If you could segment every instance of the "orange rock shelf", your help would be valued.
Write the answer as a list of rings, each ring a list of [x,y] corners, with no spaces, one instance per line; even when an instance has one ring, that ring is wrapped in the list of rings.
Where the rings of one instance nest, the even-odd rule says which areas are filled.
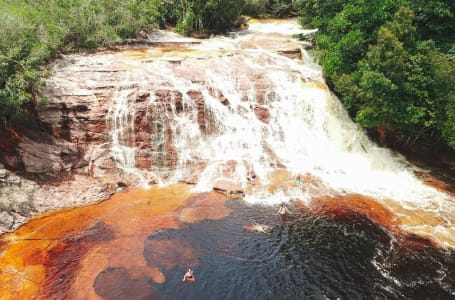
[[[214,192],[191,195],[189,185],[180,184],[163,188],[155,187],[149,190],[133,190],[116,194],[109,200],[98,204],[80,208],[64,210],[47,214],[28,223],[13,233],[3,235],[0,244],[0,280],[1,284],[0,299],[101,299],[109,294],[115,288],[119,289],[117,282],[128,280],[138,286],[138,297],[152,296],[156,293],[149,282],[162,283],[167,279],[160,267],[197,262],[193,257],[198,257],[191,248],[182,252],[168,250],[180,248],[177,241],[148,241],[147,237],[155,232],[179,227],[182,221],[193,223],[206,219],[221,219],[232,211],[224,206],[227,196]],[[147,243],[152,243],[152,249],[156,247],[156,254],[152,255],[152,266],[144,257],[144,248]],[[122,289],[113,292],[121,296]]]
[[[293,204],[297,209],[323,215],[327,215],[337,217],[344,217],[355,214],[365,216],[385,229],[394,236],[401,247],[416,249],[424,247],[431,247],[440,248],[440,243],[444,243],[448,245],[455,246],[455,242],[452,235],[449,237],[433,239],[427,234],[416,233],[412,231],[405,230],[402,228],[411,225],[419,219],[420,224],[432,224],[432,226],[437,226],[443,223],[437,216],[428,212],[417,211],[407,211],[403,214],[404,210],[402,207],[393,202],[384,205],[373,198],[357,194],[347,194],[349,195],[328,196],[313,198],[309,204],[305,204],[301,201],[297,201]]]

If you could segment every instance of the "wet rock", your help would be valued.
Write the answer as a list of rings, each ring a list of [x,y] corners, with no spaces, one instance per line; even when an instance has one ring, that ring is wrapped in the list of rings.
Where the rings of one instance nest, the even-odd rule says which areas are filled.
[[[302,59],[301,43],[294,39],[286,35],[277,33],[263,33],[265,34],[255,33],[257,34],[247,36],[241,41],[241,45],[246,48],[252,48],[263,49],[277,53],[290,58],[298,59]]]
[[[144,256],[146,259],[149,267],[161,266],[165,270],[169,270],[175,267],[190,265],[198,265],[199,261],[197,254],[191,245],[187,244],[181,244],[179,241],[171,239],[146,240],[144,246]]]
[[[98,295],[104,299],[119,299],[117,300],[126,299],[136,300],[147,299],[160,299],[159,293],[153,288],[146,278],[132,278],[131,274],[124,268],[108,268],[98,275],[94,283],[94,289],[97,295]]]
[[[74,176],[73,180],[68,181],[55,185],[40,186],[36,182],[23,178],[12,173],[9,173],[6,183],[1,186],[0,193],[0,214],[2,215],[0,225],[0,233],[13,231],[22,225],[33,216],[49,210],[68,207],[74,207],[103,200],[108,198],[112,192],[113,188],[97,180],[78,175]]]
[[[221,219],[227,216],[231,213],[232,209],[225,206],[225,203],[228,198],[224,195],[220,193],[214,192],[204,193],[194,195],[189,198],[185,207],[180,210],[179,216],[179,220],[183,222],[191,223],[195,223],[204,220],[214,220]]]
[[[195,50],[178,52],[182,45],[168,48],[139,48],[116,53],[106,52],[91,56],[86,54],[65,56],[54,62],[55,75],[49,79],[42,93],[50,100],[45,109],[39,113],[39,120],[45,130],[40,138],[22,137],[19,141],[17,163],[23,165],[26,172],[57,177],[62,173],[88,174],[87,167],[91,159],[96,158],[94,173],[95,178],[105,178],[112,186],[117,181],[124,181],[131,185],[142,180],[123,178],[128,176],[119,166],[119,162],[112,150],[113,130],[122,131],[116,136],[120,143],[136,149],[134,166],[144,174],[151,173],[166,177],[172,175],[179,159],[174,139],[175,129],[175,118],[193,111],[202,135],[216,134],[220,129],[214,112],[207,103],[210,97],[218,100],[220,104],[229,108],[232,104],[224,92],[210,85],[205,71],[212,68],[215,73],[224,71],[224,67],[216,61],[219,56],[234,57],[233,64],[238,73],[246,79],[238,82],[243,101],[251,101],[252,109],[260,121],[268,123],[271,117],[266,104],[274,99],[268,91],[273,83],[267,74],[235,59],[236,52],[220,50],[206,51]],[[286,53],[299,49],[299,44],[294,39],[277,34],[270,39],[270,35],[255,34],[244,38],[243,45]],[[173,78],[161,77],[153,72],[155,59],[165,62],[164,68],[170,68],[179,82],[192,82],[195,86],[182,88]],[[150,40],[162,41],[164,36],[174,40],[168,33],[156,31],[146,33]],[[137,61],[152,71],[144,73],[133,64]],[[177,56],[181,63],[175,66],[165,58]],[[195,181],[194,174],[183,174],[183,181]],[[199,170],[196,162],[187,169]],[[249,18],[245,17],[239,24],[248,23]]]
[[[60,153],[60,149],[54,145],[40,143],[27,139],[20,143],[19,147],[21,154],[22,160],[24,164],[26,172],[33,173],[52,173],[61,170],[62,164],[59,153]]]
[[[213,189],[219,191],[226,193],[226,195],[241,194],[243,194],[243,188],[241,184],[242,183],[225,180],[217,180],[214,184]]]
[[[249,28],[249,24],[248,23],[251,19],[251,17],[243,15],[242,15],[237,18],[237,20],[233,23],[235,24],[233,25],[242,30],[245,30]]]
[[[0,230],[6,231],[6,230],[10,229],[15,222],[15,218],[13,213],[5,206],[0,204]]]
[[[3,183],[5,183],[7,179],[8,173],[8,172],[1,163],[0,166],[0,184]]]
[[[259,120],[265,123],[268,123],[270,119],[270,114],[267,108],[265,107],[257,106],[253,108],[256,115]]]

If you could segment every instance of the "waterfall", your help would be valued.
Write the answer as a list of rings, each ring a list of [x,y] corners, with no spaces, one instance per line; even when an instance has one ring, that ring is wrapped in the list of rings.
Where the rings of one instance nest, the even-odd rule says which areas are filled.
[[[136,168],[136,149],[135,126],[134,122],[135,118],[135,102],[130,97],[139,85],[132,77],[127,75],[116,88],[113,96],[111,105],[107,115],[107,123],[110,129],[111,147],[111,152],[117,166],[121,170],[128,174],[132,175],[136,178],[140,186],[147,188],[149,185],[145,177],[140,170]]]
[[[251,47],[251,37],[262,30],[260,25],[254,23],[247,32],[206,40],[198,45],[188,45],[172,48],[141,50],[140,55],[130,56],[138,60],[128,68],[129,75],[117,87],[109,114],[111,129],[112,151],[119,168],[132,172],[135,168],[134,101],[130,96],[135,82],[150,94],[147,112],[148,122],[151,128],[149,154],[152,167],[139,173],[154,172],[163,184],[174,183],[182,180],[196,183],[193,191],[207,191],[219,185],[228,183],[232,188],[245,190],[245,201],[270,205],[297,198],[306,201],[318,196],[354,193],[373,197],[387,207],[393,202],[406,211],[422,210],[439,216],[442,225],[451,228],[454,221],[450,214],[455,211],[453,196],[426,185],[414,175],[417,168],[409,163],[401,156],[370,141],[362,129],[351,120],[340,102],[325,84],[321,70],[308,53],[304,53],[305,60],[292,59],[260,46]],[[312,187],[301,189],[294,184],[294,176],[307,174],[319,182]],[[259,184],[252,187],[248,184],[247,173],[251,168],[257,174]],[[296,34],[295,25],[284,29]],[[269,32],[281,24],[266,28],[263,32]]]
[[[112,141],[112,152],[117,164],[119,168],[126,169],[133,169],[135,166],[135,152],[134,119],[134,109],[129,107],[128,95],[131,93],[131,87],[130,78],[126,78],[116,89],[113,98],[113,103],[108,114],[108,119],[111,126],[110,132]]]

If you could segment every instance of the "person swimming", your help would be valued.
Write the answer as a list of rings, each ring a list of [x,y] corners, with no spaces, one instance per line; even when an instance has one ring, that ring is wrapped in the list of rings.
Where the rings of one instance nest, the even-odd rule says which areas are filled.
[[[279,208],[278,213],[277,213],[281,220],[283,221],[289,213],[289,211],[287,207],[284,203],[281,203]]]
[[[185,281],[189,281],[194,282],[195,280],[194,274],[192,270],[191,271],[191,267],[185,274],[182,281],[185,282]]]
[[[255,225],[244,226],[245,229],[249,231],[254,231],[264,233],[269,233],[270,227],[268,225],[260,224],[253,224]]]

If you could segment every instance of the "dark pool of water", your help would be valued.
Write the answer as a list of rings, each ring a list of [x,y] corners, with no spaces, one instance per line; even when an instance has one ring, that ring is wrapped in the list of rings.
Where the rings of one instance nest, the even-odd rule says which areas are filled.
[[[287,221],[282,224],[276,217],[276,208],[245,204],[239,201],[233,201],[228,204],[235,209],[230,216],[220,221],[206,221],[196,224],[185,224],[182,229],[165,231],[149,236],[149,240],[176,240],[195,249],[200,263],[198,266],[192,266],[197,279],[195,283],[181,282],[186,269],[181,267],[165,270],[167,281],[162,284],[153,284],[163,299],[455,299],[455,252],[444,251],[428,247],[413,249],[400,246],[392,236],[366,218],[358,215],[329,217],[302,213],[295,211]],[[245,230],[243,226],[256,223],[270,225],[269,234]]]

